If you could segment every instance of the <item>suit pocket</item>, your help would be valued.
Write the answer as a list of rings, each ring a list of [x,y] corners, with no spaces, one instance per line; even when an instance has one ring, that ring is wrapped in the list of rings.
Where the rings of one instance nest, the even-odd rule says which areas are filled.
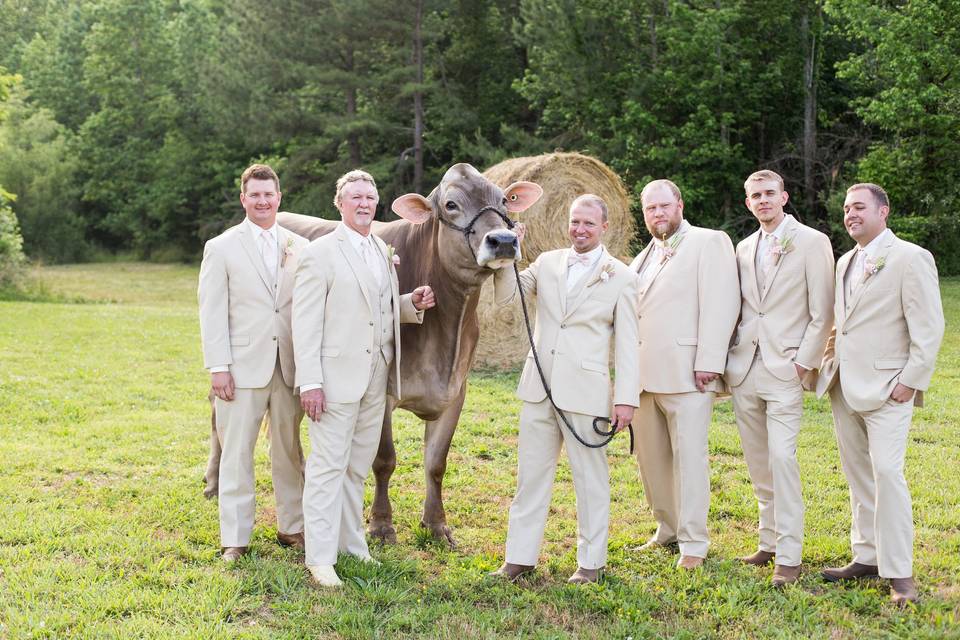
[[[600,373],[608,373],[608,368],[606,364],[601,362],[585,360],[581,360],[581,366],[583,369]]]
[[[678,345],[687,346],[697,346],[698,342],[698,338],[677,338],[676,341]]]
[[[798,337],[792,338],[793,337],[783,338],[782,344],[784,348],[799,348],[802,341],[802,337]]]
[[[321,357],[336,357],[340,355],[340,348],[322,348],[321,351]]]
[[[230,342],[231,346],[248,346],[250,343],[250,335],[230,335]]]
[[[903,369],[907,363],[907,359],[893,358],[886,359],[876,359],[874,365],[875,369],[882,370],[892,370]]]

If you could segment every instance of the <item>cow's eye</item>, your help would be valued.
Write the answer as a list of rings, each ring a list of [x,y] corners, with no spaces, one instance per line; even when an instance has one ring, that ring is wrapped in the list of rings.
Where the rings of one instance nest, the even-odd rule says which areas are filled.
[[[456,203],[453,201],[447,201],[445,205],[446,210],[450,211],[454,210],[458,208]]]

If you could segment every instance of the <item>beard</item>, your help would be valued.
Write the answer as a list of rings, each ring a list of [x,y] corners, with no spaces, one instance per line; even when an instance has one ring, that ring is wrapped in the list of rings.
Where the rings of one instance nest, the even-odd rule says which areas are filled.
[[[659,223],[647,223],[646,226],[650,235],[659,240],[672,236],[680,226],[680,221],[674,222],[669,220]]]

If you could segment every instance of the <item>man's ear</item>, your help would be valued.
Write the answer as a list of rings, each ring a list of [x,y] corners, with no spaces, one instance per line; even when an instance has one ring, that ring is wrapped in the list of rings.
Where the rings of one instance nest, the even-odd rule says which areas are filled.
[[[418,194],[410,193],[399,197],[394,200],[391,206],[393,212],[408,221],[414,224],[421,224],[432,218],[433,212],[430,203],[426,198]]]
[[[518,213],[527,209],[538,201],[543,194],[543,189],[538,185],[534,183],[525,181],[518,181],[508,186],[504,191],[507,202],[507,210],[512,213]]]

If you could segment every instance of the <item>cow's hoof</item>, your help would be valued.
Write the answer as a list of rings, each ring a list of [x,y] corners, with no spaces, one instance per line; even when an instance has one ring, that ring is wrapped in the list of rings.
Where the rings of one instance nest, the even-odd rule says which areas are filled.
[[[371,523],[367,531],[369,536],[381,544],[397,544],[397,538],[395,528],[389,523],[377,524]]]
[[[215,499],[218,495],[218,485],[205,484],[203,494],[206,499]]]
[[[421,522],[421,526],[428,531],[434,539],[441,543],[446,544],[449,548],[453,549],[457,548],[457,544],[453,536],[451,528],[444,523],[435,523],[429,524]]]

